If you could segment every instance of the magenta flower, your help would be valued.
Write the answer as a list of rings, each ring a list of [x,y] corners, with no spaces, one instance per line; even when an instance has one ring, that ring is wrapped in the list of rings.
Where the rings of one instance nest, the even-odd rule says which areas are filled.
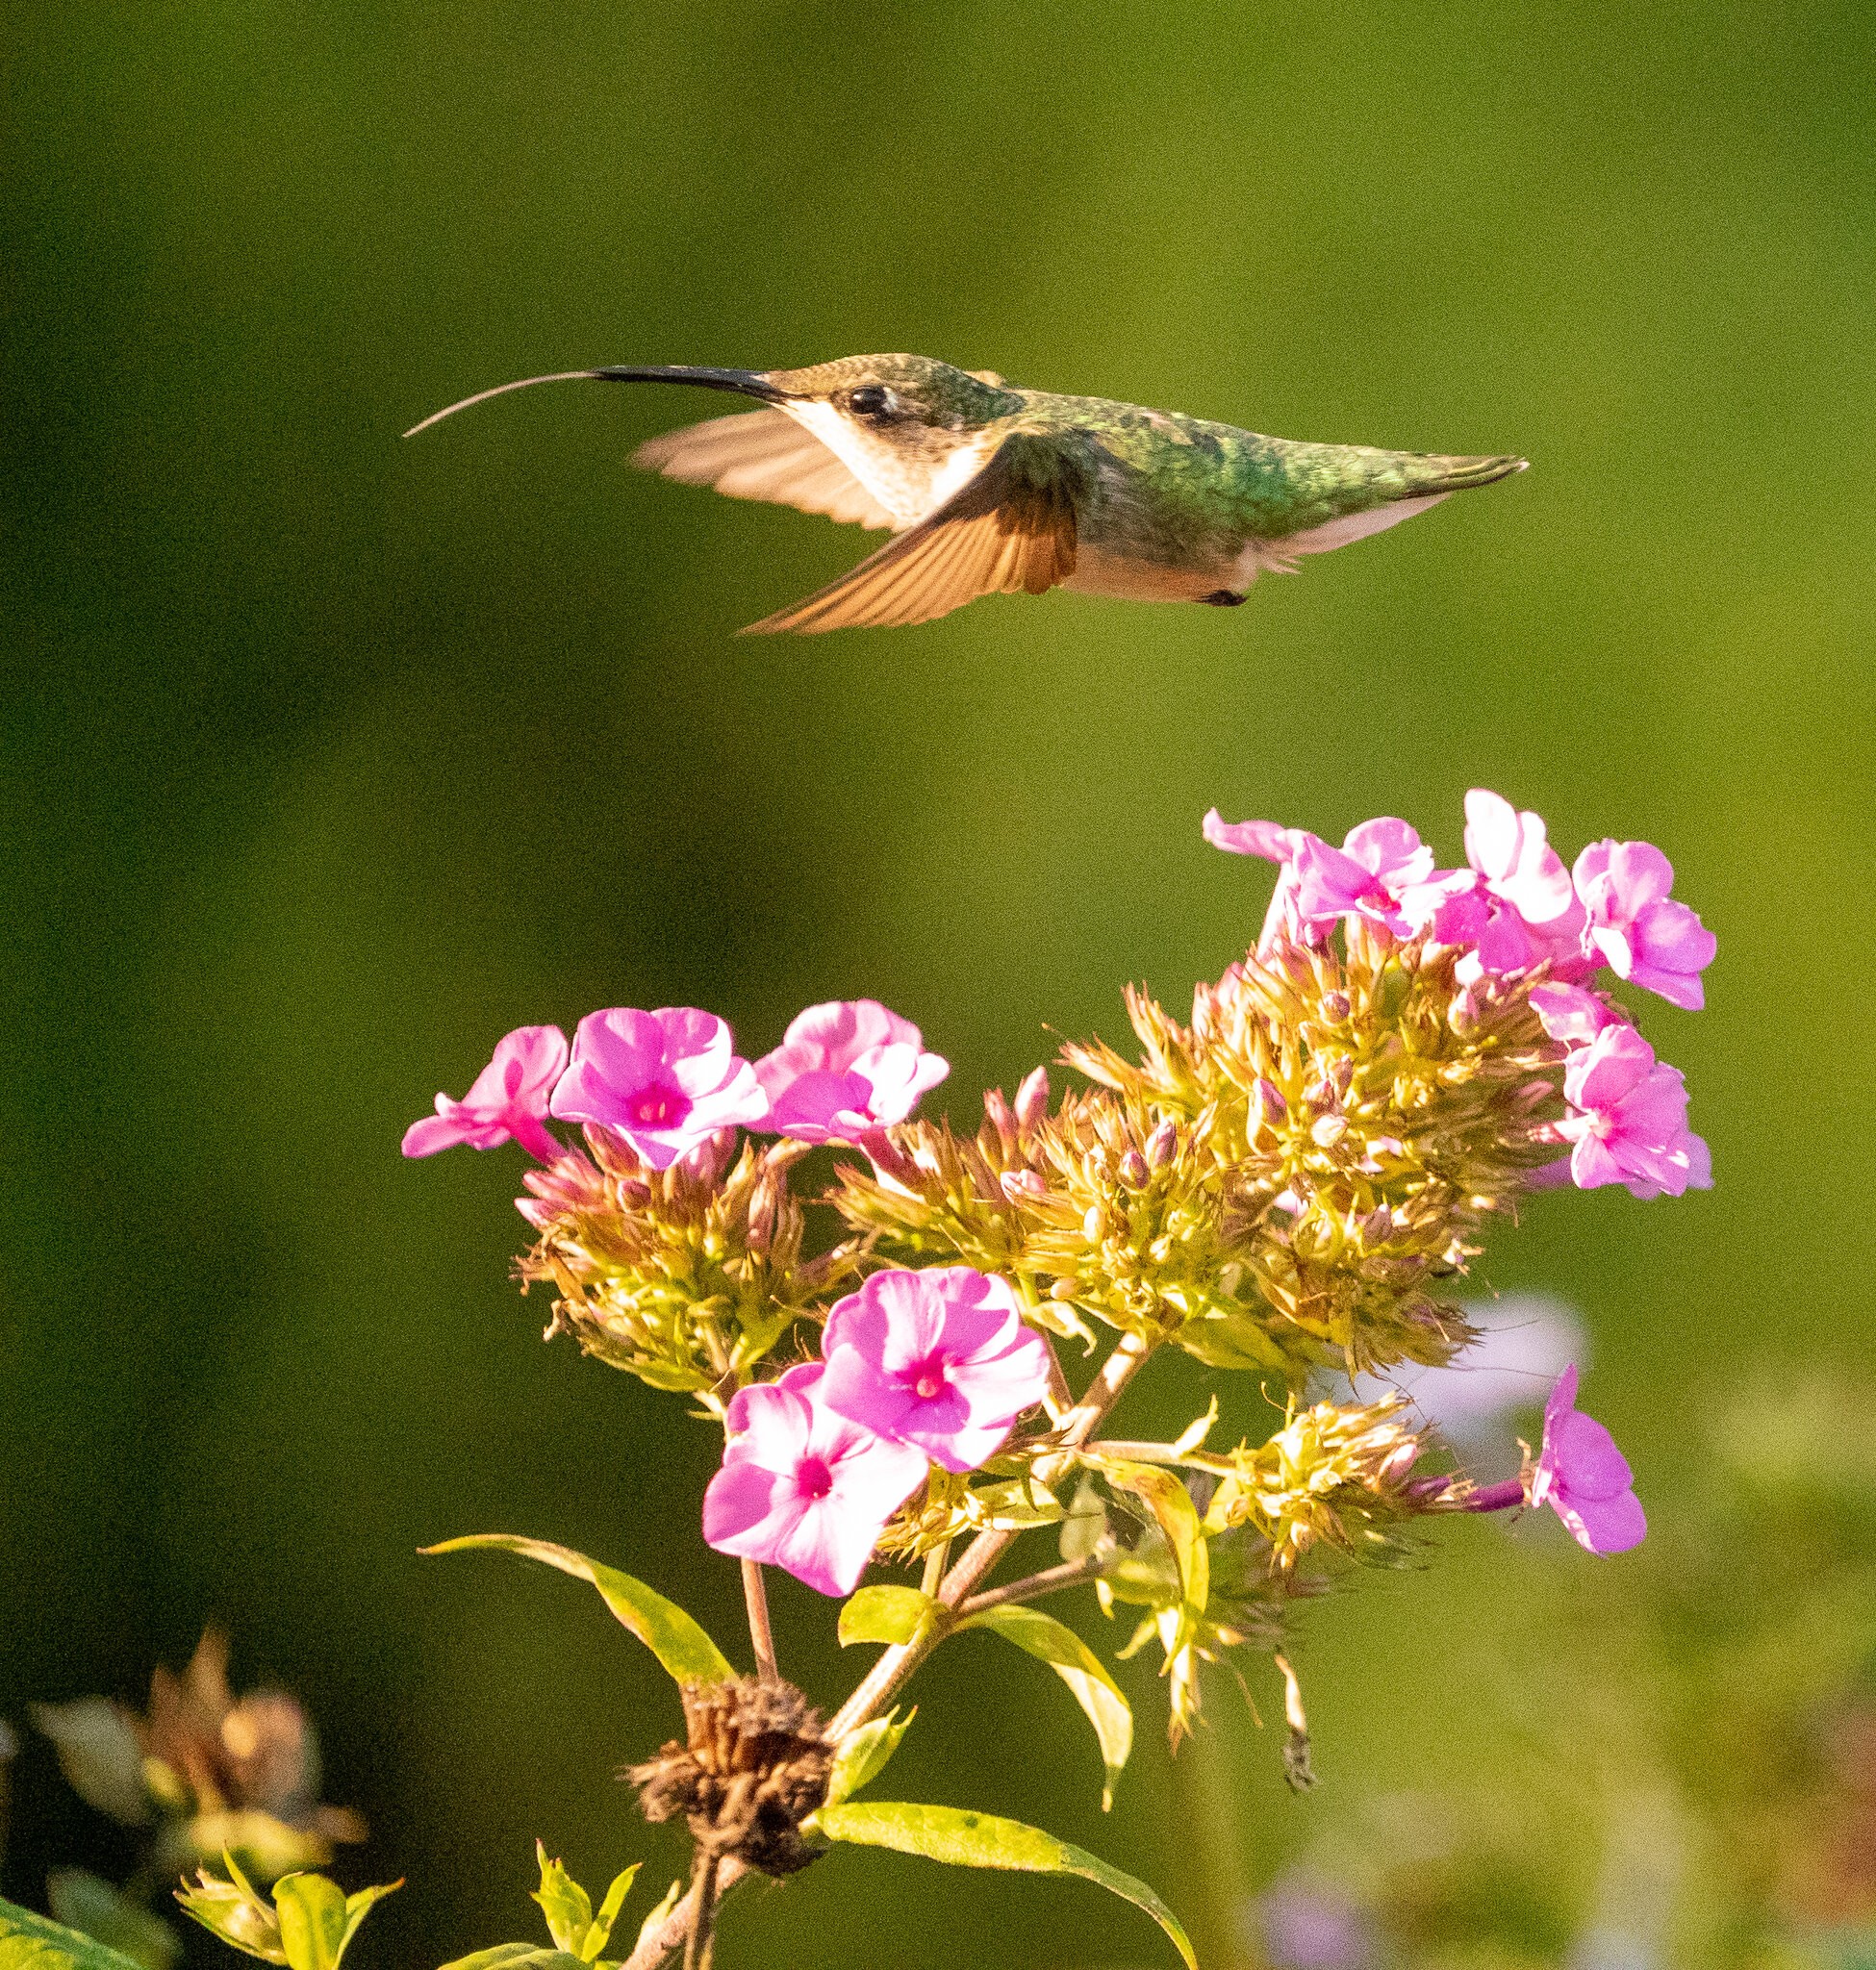
[[[1657,1061],[1654,1050],[1632,1025],[1612,1023],[1565,1060],[1564,1094],[1573,1110],[1557,1127],[1559,1138],[1572,1143],[1571,1171],[1576,1185],[1585,1189],[1621,1181],[1638,1200],[1684,1193],[1687,1189],[1711,1187],[1711,1158],[1706,1143],[1686,1127],[1687,1096],[1681,1072]]]
[[[1578,1542],[1591,1553],[1606,1554],[1627,1551],[1640,1544],[1647,1530],[1644,1510],[1633,1492],[1633,1473],[1606,1427],[1575,1408],[1579,1373],[1573,1363],[1560,1375],[1546,1403],[1542,1448],[1527,1488],[1531,1505],[1550,1504]]]
[[[661,1171],[721,1131],[763,1120],[768,1103],[749,1063],[733,1055],[731,1030],[722,1019],[694,1008],[661,1008],[651,1012],[613,1007],[588,1015],[578,1025],[568,1069],[552,1095],[551,1113],[559,1119],[598,1124],[618,1132],[648,1166]]]
[[[826,1371],[822,1397],[829,1406],[882,1435],[914,1445],[950,1472],[976,1470],[1002,1445],[1018,1416],[1040,1402],[1050,1380],[1047,1346],[1023,1324],[1012,1290],[1003,1278],[956,1266],[917,1271],[893,1270],[873,1275],[859,1291],[838,1301],[827,1316],[822,1343]]]
[[[856,1586],[887,1520],[926,1476],[925,1455],[908,1444],[890,1441],[830,1409],[822,1398],[823,1366],[812,1362],[791,1370],[776,1382],[741,1390],[729,1402],[724,1463],[706,1488],[702,1516],[703,1537],[715,1550],[780,1566],[823,1594],[844,1597]]]
[[[1699,974],[1715,955],[1717,942],[1691,908],[1669,897],[1674,874],[1668,859],[1652,845],[1606,840],[1584,848],[1575,865],[1575,882],[1587,915],[1584,941],[1619,975],[1686,1010],[1704,1007],[1704,990]]]
[[[1586,1046],[1610,1025],[1623,1023],[1620,1014],[1602,997],[1576,984],[1541,983],[1531,987],[1528,999],[1549,1037],[1572,1047]]]
[[[438,1093],[435,1115],[415,1122],[403,1136],[402,1154],[420,1158],[460,1144],[484,1150],[513,1139],[545,1163],[564,1154],[563,1147],[545,1126],[551,1093],[568,1063],[568,1042],[560,1029],[550,1024],[516,1028],[498,1041],[491,1060],[460,1101]]]
[[[923,1048],[920,1029],[875,999],[830,1002],[807,1008],[789,1024],[782,1046],[755,1063],[755,1073],[770,1102],[766,1127],[804,1142],[850,1141],[883,1125],[904,1120],[924,1094],[949,1074],[949,1062]]]
[[[1226,852],[1258,856],[1278,864],[1280,871],[1260,939],[1261,947],[1281,927],[1315,941],[1327,935],[1338,919],[1351,915],[1365,918],[1400,935],[1417,928],[1422,913],[1413,906],[1418,893],[1433,874],[1433,856],[1407,823],[1387,817],[1359,824],[1349,832],[1340,850],[1309,832],[1261,821],[1227,823],[1214,808],[1203,819],[1204,840]]]
[[[1432,916],[1433,935],[1441,944],[1473,946],[1475,971],[1499,974],[1522,971],[1547,961],[1558,975],[1576,976],[1587,969],[1581,955],[1582,910],[1567,869],[1547,842],[1544,822],[1534,812],[1514,810],[1503,797],[1483,788],[1467,793],[1465,842],[1469,871],[1436,878],[1429,893],[1437,900]]]

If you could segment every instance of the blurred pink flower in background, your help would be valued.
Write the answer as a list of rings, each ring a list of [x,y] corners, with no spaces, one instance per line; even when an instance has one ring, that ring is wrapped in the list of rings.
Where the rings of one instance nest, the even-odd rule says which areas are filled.
[[[497,1043],[492,1058],[460,1101],[438,1093],[435,1115],[413,1123],[402,1140],[402,1154],[419,1158],[458,1145],[484,1150],[513,1139],[545,1163],[565,1152],[545,1124],[552,1091],[568,1063],[567,1038],[556,1025],[532,1025],[516,1028]]]
[[[952,1473],[976,1469],[1001,1446],[1018,1416],[1040,1402],[1050,1380],[1047,1346],[1023,1324],[1012,1290],[1004,1279],[961,1266],[877,1273],[830,1310],[822,1337],[826,1375],[822,1396],[828,1405],[879,1433],[913,1445]]]
[[[947,1077],[950,1063],[924,1048],[920,1029],[875,999],[829,1002],[807,1008],[790,1023],[781,1046],[755,1063],[754,1071],[770,1103],[765,1127],[804,1142],[852,1141],[873,1129],[906,1119],[924,1094]]]
[[[1690,907],[1670,898],[1674,871],[1666,856],[1651,844],[1603,841],[1584,848],[1575,865],[1575,885],[1586,911],[1585,941],[1618,975],[1686,1009],[1703,1009],[1704,988],[1699,974],[1716,954],[1716,940]]]
[[[1645,1514],[1633,1490],[1633,1473],[1606,1427],[1575,1408],[1579,1371],[1573,1363],[1561,1374],[1546,1404],[1543,1445],[1527,1491],[1531,1505],[1550,1504],[1579,1543],[1593,1553],[1606,1554],[1627,1551],[1642,1542],[1647,1530]]]
[[[823,1365],[809,1362],[788,1372],[777,1382],[748,1387],[734,1397],[725,1417],[728,1435],[722,1468],[708,1484],[703,1503],[703,1537],[716,1550],[781,1567],[823,1594],[844,1598],[857,1584],[887,1519],[923,1479],[928,1465],[924,1453],[909,1445],[891,1441],[831,1410],[822,1398]]]
[[[1687,1097],[1682,1073],[1658,1061],[1652,1048],[1631,1025],[1611,1024],[1565,1060],[1564,1094],[1573,1111],[1556,1125],[1559,1138],[1572,1143],[1571,1169],[1575,1184],[1585,1189],[1620,1181],[1638,1199],[1683,1194],[1686,1189],[1711,1187],[1711,1159],[1706,1142],[1686,1126]]]
[[[577,1027],[570,1064],[553,1094],[550,1112],[559,1119],[595,1124],[615,1130],[653,1169],[664,1170],[682,1155],[704,1145],[717,1131],[762,1122],[769,1106],[750,1063],[734,1056],[731,1030],[721,1018],[695,1008],[661,1008],[651,1012],[611,1007],[586,1016]]]

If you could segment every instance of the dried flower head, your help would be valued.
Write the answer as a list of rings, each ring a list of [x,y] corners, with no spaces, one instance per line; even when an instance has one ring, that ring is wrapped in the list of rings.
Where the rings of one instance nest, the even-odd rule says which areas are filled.
[[[653,1823],[684,1818],[700,1854],[735,1857],[750,1868],[774,1877],[797,1872],[819,1855],[800,1835],[800,1823],[825,1801],[833,1752],[819,1716],[799,1690],[785,1682],[739,1679],[718,1683],[684,1685],[681,1691],[687,1739],[668,1743],[655,1757],[623,1774],[639,1789],[642,1811]]]

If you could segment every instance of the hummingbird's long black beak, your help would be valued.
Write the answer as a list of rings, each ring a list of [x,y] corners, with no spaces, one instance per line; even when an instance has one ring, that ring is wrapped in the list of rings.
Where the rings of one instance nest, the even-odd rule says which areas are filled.
[[[500,394],[538,384],[569,380],[594,380],[668,383],[728,391],[774,403],[791,399],[796,393],[780,390],[760,373],[748,370],[679,366],[613,366],[580,371],[561,372],[517,380],[474,393],[424,418],[402,435],[411,437],[459,411]]]

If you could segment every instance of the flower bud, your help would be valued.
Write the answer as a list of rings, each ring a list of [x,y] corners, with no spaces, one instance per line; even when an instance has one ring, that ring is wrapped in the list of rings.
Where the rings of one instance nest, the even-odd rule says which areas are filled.
[[[1004,1196],[1012,1202],[1045,1198],[1048,1194],[1048,1187],[1044,1178],[1034,1171],[1025,1169],[1002,1172],[999,1180]]]
[[[1448,1023],[1456,1034],[1463,1036],[1475,1030],[1480,1023],[1481,1012],[1478,998],[1473,987],[1468,984],[1458,992],[1450,1002],[1447,1011]]]
[[[1015,1100],[1014,1114],[1019,1129],[1027,1134],[1047,1115],[1050,1097],[1050,1082],[1046,1067],[1039,1066],[1020,1084]]]
[[[1321,1116],[1310,1128],[1310,1138],[1317,1146],[1325,1149],[1333,1147],[1348,1133],[1349,1125],[1347,1119],[1339,1114],[1331,1113]]]
[[[1121,1160],[1119,1172],[1121,1180],[1127,1187],[1136,1190],[1144,1188],[1149,1179],[1149,1169],[1146,1159],[1137,1149],[1129,1149]]]
[[[1349,997],[1339,990],[1333,990],[1322,996],[1321,1010],[1326,1019],[1333,1023],[1340,1024],[1348,1020],[1352,1008]]]
[[[986,1117],[1005,1146],[1013,1148],[1018,1136],[1018,1124],[1001,1089],[992,1089],[985,1092],[983,1102]]]
[[[1063,1277],[1054,1281],[1049,1289],[1051,1299],[1060,1301],[1066,1301],[1075,1299],[1081,1290],[1080,1280],[1073,1277]]]
[[[1287,1119],[1288,1105],[1280,1090],[1267,1077],[1259,1076],[1254,1084],[1254,1096],[1262,1112],[1263,1117],[1274,1123]]]
[[[1371,1246],[1384,1243],[1392,1235],[1394,1228],[1393,1213],[1386,1204],[1379,1205],[1361,1220],[1359,1227],[1361,1237],[1364,1243]]]
[[[1156,1170],[1165,1168],[1173,1159],[1178,1146],[1178,1129],[1176,1124],[1169,1118],[1160,1123],[1149,1137],[1145,1147],[1145,1156],[1149,1165]]]
[[[1083,1234],[1089,1243],[1099,1243],[1103,1236],[1105,1227],[1103,1214],[1099,1204],[1089,1205],[1082,1222]]]

